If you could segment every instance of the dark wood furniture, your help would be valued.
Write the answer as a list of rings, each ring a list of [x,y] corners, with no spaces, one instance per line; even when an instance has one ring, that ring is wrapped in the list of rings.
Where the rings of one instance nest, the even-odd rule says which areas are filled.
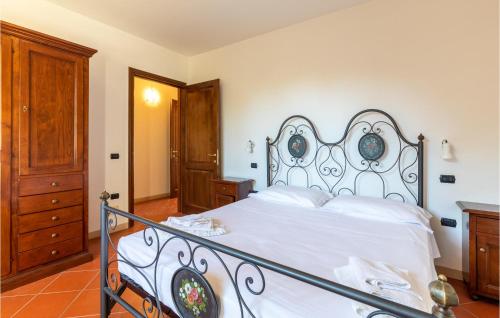
[[[228,204],[233,203],[239,200],[246,198],[252,190],[253,186],[253,180],[242,178],[227,177],[219,179],[212,179],[212,186],[214,195],[213,200],[213,207],[216,208],[221,207]]]
[[[500,270],[499,259],[499,214],[500,210],[498,205],[486,204],[462,201],[458,201],[457,204],[463,211],[463,240],[462,244],[463,264],[463,277],[468,287],[469,293],[475,298],[482,296],[499,299],[499,274]]]
[[[2,119],[1,206],[2,290],[7,290],[92,259],[88,251],[87,191],[88,97],[89,58],[97,51],[92,49],[5,22],[1,22],[2,56]]]

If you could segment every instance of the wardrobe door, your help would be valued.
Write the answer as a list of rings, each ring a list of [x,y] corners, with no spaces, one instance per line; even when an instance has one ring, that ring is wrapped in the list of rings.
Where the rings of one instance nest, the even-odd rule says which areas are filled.
[[[83,57],[54,48],[26,41],[20,41],[20,100],[19,121],[20,125],[19,166],[21,175],[28,175],[59,172],[83,171],[84,134],[83,65]]]

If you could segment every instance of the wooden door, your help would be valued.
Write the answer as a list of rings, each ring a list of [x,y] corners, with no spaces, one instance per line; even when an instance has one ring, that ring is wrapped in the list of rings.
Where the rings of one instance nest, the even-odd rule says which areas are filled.
[[[500,289],[499,288],[499,273],[500,269],[499,262],[499,237],[495,235],[490,235],[481,233],[477,233],[477,276],[478,288],[479,292],[493,296],[498,297]]]
[[[180,175],[180,110],[180,106],[178,100],[171,100],[170,119],[170,183],[170,193],[172,198],[178,197],[179,193]]]
[[[220,128],[219,79],[187,86],[181,90],[181,180],[182,184],[180,205],[182,213],[196,213],[211,209],[213,205],[213,191],[211,187],[211,180],[220,176]]]
[[[58,172],[83,171],[84,134],[83,57],[53,48],[26,41],[20,41],[20,115],[19,166],[21,175],[27,175]]]
[[[11,270],[11,182],[11,156],[12,146],[11,142],[12,106],[12,41],[10,37],[2,34],[1,39],[1,79],[2,83],[1,112],[1,159],[0,176],[1,186],[0,201],[1,247],[1,277],[10,274]]]

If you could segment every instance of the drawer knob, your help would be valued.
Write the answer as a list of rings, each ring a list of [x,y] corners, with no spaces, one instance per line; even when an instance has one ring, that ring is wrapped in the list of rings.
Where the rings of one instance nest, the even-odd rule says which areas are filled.
[[[58,216],[53,216],[51,217],[52,221],[56,221],[60,219],[59,218]]]
[[[51,238],[55,238],[59,236],[58,233],[52,233],[51,236]]]
[[[485,253],[486,252],[485,248],[482,248],[482,246],[479,250],[480,252]]]
[[[52,204],[56,204],[60,201],[57,199],[52,199],[51,203],[52,201]]]
[[[53,188],[54,187],[58,186],[58,183],[57,182],[53,182],[50,184]]]
[[[51,253],[51,255],[57,255],[59,252],[56,250],[52,250]]]

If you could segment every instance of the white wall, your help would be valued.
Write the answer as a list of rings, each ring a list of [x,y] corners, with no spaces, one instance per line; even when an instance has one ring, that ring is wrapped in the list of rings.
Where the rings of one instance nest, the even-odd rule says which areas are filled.
[[[170,119],[171,101],[179,99],[179,89],[175,87],[152,81],[136,77],[134,87],[134,199],[145,199],[161,195],[170,194]],[[144,92],[148,88],[154,88],[159,92],[160,99],[157,105],[150,105],[146,103],[143,96]]]
[[[127,177],[128,153],[128,70],[129,66],[182,81],[187,79],[187,58],[157,45],[53,4],[42,0],[1,0],[0,5],[0,19],[97,49],[99,52],[90,59],[89,133],[89,231],[99,230],[98,203],[99,193],[103,190],[120,193],[120,200],[111,201],[111,205],[116,205],[125,210],[128,208],[128,181]],[[111,161],[108,155],[113,152],[120,152],[120,159]]]
[[[327,15],[190,58],[189,63],[189,83],[221,78],[222,98],[223,174],[257,179],[257,188],[265,188],[265,137],[274,137],[283,119],[292,114],[304,114],[313,120],[325,140],[338,140],[349,118],[359,110],[369,107],[379,108],[391,113],[403,129],[404,134],[413,141],[421,131],[425,136],[426,196],[427,208],[436,216],[433,225],[442,255],[439,265],[461,270],[461,212],[455,205],[456,199],[494,203],[498,202],[499,152],[498,131],[498,0],[377,0]],[[447,138],[455,150],[456,160],[451,163],[440,159],[441,140]],[[458,228],[444,228],[439,225],[439,217],[457,218]],[[438,183],[439,174],[455,174],[457,181],[454,185]],[[250,155],[243,150],[247,139],[256,141],[256,151]],[[259,169],[250,169],[250,162],[258,162]]]

